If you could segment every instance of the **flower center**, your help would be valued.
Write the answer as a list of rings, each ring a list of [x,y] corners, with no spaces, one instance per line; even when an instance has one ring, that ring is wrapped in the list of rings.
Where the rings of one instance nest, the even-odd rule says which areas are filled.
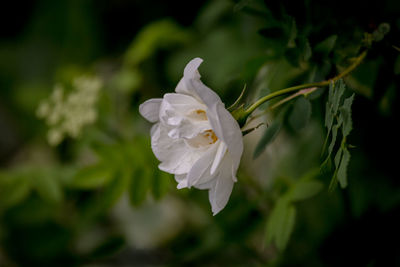
[[[188,116],[193,119],[200,120],[208,120],[206,113],[207,112],[201,109],[196,109],[198,110],[193,110]]]
[[[202,135],[208,140],[208,144],[212,144],[216,142],[218,139],[213,130],[207,130],[200,134]]]
[[[191,146],[197,148],[210,145],[215,143],[216,141],[217,143],[218,138],[215,134],[213,130],[207,130],[199,134],[195,137],[186,141]]]

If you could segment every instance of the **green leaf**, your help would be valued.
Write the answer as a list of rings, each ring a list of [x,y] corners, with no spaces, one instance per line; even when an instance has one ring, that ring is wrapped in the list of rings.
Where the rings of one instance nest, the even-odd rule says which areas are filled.
[[[314,49],[314,52],[320,54],[324,57],[326,57],[333,49],[335,45],[337,39],[337,35],[333,35],[329,37],[316,45]]]
[[[335,83],[331,82],[329,88],[329,93],[328,100],[326,106],[325,122],[325,126],[328,128],[328,132],[330,132],[332,126],[335,118],[337,115],[340,103],[340,101],[345,90],[345,85],[342,79],[340,79]]]
[[[264,151],[268,144],[272,142],[276,137],[280,130],[282,126],[282,122],[280,120],[276,119],[266,130],[260,140],[255,149],[253,156],[254,160],[256,158]]]
[[[24,179],[24,177],[15,177],[14,175],[0,174],[1,178],[0,179],[0,208],[4,208],[11,207],[17,205],[26,199],[29,195],[31,191],[31,185],[28,179]]]
[[[280,251],[284,250],[287,244],[294,227],[296,212],[295,207],[288,202],[285,198],[281,198],[277,203],[270,215],[267,222],[267,238],[266,242],[268,243],[275,242],[275,244]]]
[[[331,89],[333,90],[332,95],[332,99],[331,97],[330,101],[332,105],[332,111],[335,116],[338,112],[339,106],[341,102],[341,100],[346,88],[344,81],[341,79],[339,79],[335,84],[335,86],[331,88],[330,86],[330,91]]]
[[[334,159],[334,163],[337,169],[338,167],[339,169],[339,167],[341,160],[343,152],[343,148],[341,147],[340,147],[336,154]]]
[[[340,106],[340,117],[343,122],[342,131],[343,137],[347,137],[350,133],[352,129],[352,128],[351,107],[354,99],[354,93],[353,95],[346,99],[345,99],[343,104],[341,108]]]
[[[34,176],[35,182],[35,186],[37,191],[41,197],[45,200],[49,202],[53,202],[58,203],[62,201],[63,197],[63,193],[59,183],[57,180],[55,175],[51,175],[50,173],[40,173],[40,174],[35,177]]]
[[[153,176],[153,183],[152,190],[153,196],[157,199],[159,199],[168,191],[171,184],[171,181],[173,181],[173,178],[171,174],[161,171],[156,171]]]
[[[347,185],[347,170],[351,155],[347,148],[344,148],[343,150],[343,154],[340,163],[340,165],[337,172],[337,178],[342,188],[345,188]]]
[[[127,65],[132,66],[136,66],[154,54],[158,49],[167,47],[176,44],[184,43],[190,40],[190,35],[185,31],[177,24],[171,20],[167,19],[151,23],[145,27],[139,32],[134,40],[130,46],[125,56],[125,61]]]
[[[337,124],[333,126],[332,131],[332,137],[331,142],[328,148],[328,158],[332,153],[333,149],[336,143],[337,136],[338,130],[340,126],[341,125]]]
[[[288,42],[287,46],[290,48],[296,47],[296,43],[295,41],[297,37],[297,32],[298,34],[296,23],[294,19],[292,18],[291,20],[289,29],[288,34]]]
[[[109,184],[107,184],[101,194],[101,205],[103,209],[107,209],[113,206],[119,200],[122,195],[127,189],[128,188],[131,176],[131,172],[129,170],[125,170],[122,174],[118,175],[115,176]]]
[[[304,38],[302,42],[301,43],[301,48],[302,52],[301,54],[304,61],[308,61],[311,57],[312,55],[312,51],[311,47],[307,38]]]
[[[294,103],[292,111],[288,119],[289,123],[293,129],[298,131],[304,128],[307,124],[311,116],[312,107],[310,101],[303,96],[301,96],[297,98],[297,99]]]
[[[332,168],[332,161],[330,156],[327,156],[327,157],[321,165],[320,168],[320,172],[323,173],[328,173]]]
[[[338,178],[338,168],[339,168],[343,153],[343,150],[342,145],[337,152],[334,159],[335,169],[335,170],[330,183],[329,190],[331,192],[335,189],[337,184]]]
[[[299,201],[307,199],[312,197],[318,193],[320,192],[324,185],[320,182],[316,181],[309,180],[311,181],[301,181],[300,179],[300,181],[294,184],[287,194],[287,198],[291,201]]]
[[[78,171],[71,182],[71,186],[82,189],[90,189],[97,188],[104,185],[110,181],[114,174],[114,170],[106,163],[101,162],[94,165],[89,166],[85,167]]]
[[[134,174],[131,178],[131,179],[129,187],[129,193],[130,201],[132,205],[136,206],[140,204],[146,199],[147,193],[149,189],[151,178],[153,174],[149,169],[138,168],[134,173]]]
[[[337,132],[342,123],[343,120],[341,116],[338,116],[338,111],[342,96],[345,90],[345,85],[341,78],[340,80],[335,83],[331,82],[329,88],[329,93],[328,100],[326,104],[325,117],[325,125],[327,128],[327,135],[323,147],[322,154],[324,154],[327,146],[330,134],[332,131],[332,139],[329,147],[328,158],[331,154],[334,146],[336,142]],[[337,123],[334,127],[333,125],[336,118],[338,118]]]
[[[328,135],[330,133],[334,120],[334,115],[333,111],[331,107],[331,103],[329,100],[326,104],[325,111],[325,127],[326,127],[328,131]]]
[[[289,238],[294,228],[296,213],[295,207],[293,205],[289,205],[286,210],[286,212],[283,217],[282,222],[279,226],[277,235],[276,236],[276,245],[279,250],[282,251],[284,250],[289,240]]]
[[[267,221],[266,230],[266,240],[267,244],[269,244],[274,241],[275,238],[278,232],[279,225],[281,224],[283,218],[286,213],[287,207],[289,205],[288,201],[284,198],[280,198],[277,202],[274,207],[270,213]]]

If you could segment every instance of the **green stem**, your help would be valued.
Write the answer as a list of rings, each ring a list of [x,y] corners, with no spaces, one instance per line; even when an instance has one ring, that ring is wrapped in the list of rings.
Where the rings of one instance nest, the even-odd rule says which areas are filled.
[[[245,110],[243,115],[247,118],[251,113],[261,105],[266,102],[274,98],[290,93],[295,92],[302,89],[316,87],[323,87],[327,86],[332,82],[334,82],[342,78],[347,75],[355,69],[360,64],[367,54],[367,50],[366,50],[360,54],[349,67],[346,68],[343,72],[336,76],[328,80],[323,81],[319,82],[304,84],[291,87],[280,90],[272,93],[263,97],[258,100]]]

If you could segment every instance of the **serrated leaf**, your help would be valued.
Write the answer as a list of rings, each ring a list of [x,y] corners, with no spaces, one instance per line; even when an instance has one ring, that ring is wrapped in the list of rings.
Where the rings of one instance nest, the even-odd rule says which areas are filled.
[[[325,109],[325,126],[327,129],[328,130],[328,134],[330,133],[333,123],[334,119],[334,115],[333,111],[331,107],[331,103],[329,100],[326,104]]]
[[[343,123],[342,130],[343,137],[347,137],[350,133],[352,129],[352,128],[351,107],[354,99],[354,93],[353,95],[346,99],[345,99],[343,104],[341,108],[340,106],[340,117]]]
[[[326,57],[333,49],[335,45],[337,39],[337,35],[332,35],[316,45],[314,49],[315,52],[320,54],[324,57]]]
[[[329,93],[328,100],[326,104],[325,122],[325,126],[328,128],[328,132],[330,132],[332,126],[335,118],[337,115],[340,103],[340,101],[345,90],[345,85],[341,78],[340,80],[335,83],[331,82],[329,86]]]
[[[333,86],[332,88],[333,92],[331,101],[332,105],[332,111],[335,116],[338,112],[339,106],[341,102],[341,100],[346,88],[343,80],[341,79],[339,79],[335,84],[334,88]]]
[[[264,151],[268,144],[270,144],[276,137],[280,130],[282,126],[282,122],[280,120],[276,119],[265,131],[259,142],[256,147],[252,158],[256,158]]]
[[[329,186],[328,191],[329,192],[331,193],[332,192],[336,189],[338,181],[337,180],[337,171],[336,169],[333,175]]]
[[[307,124],[311,116],[312,107],[310,101],[301,95],[294,103],[292,111],[288,119],[290,124],[292,128],[298,131],[304,128]]]
[[[102,186],[110,181],[114,174],[114,170],[109,166],[105,163],[101,162],[90,166],[85,167],[78,171],[71,182],[71,186],[82,189],[91,189],[96,188]]]
[[[328,148],[328,158],[332,153],[333,149],[336,143],[337,136],[338,130],[340,126],[341,125],[337,124],[332,127],[332,137],[331,142]]]
[[[340,165],[340,163],[342,158],[343,150],[342,145],[337,152],[334,159],[335,169],[335,170],[330,183],[329,190],[331,193],[336,187],[338,179],[337,174],[338,176],[338,169]]]
[[[318,193],[319,192],[320,192],[323,187],[322,183],[315,181],[309,180],[311,181],[300,181],[293,185],[293,186],[287,194],[287,198],[291,201],[299,201],[307,199],[312,197]]]
[[[350,161],[350,157],[351,157],[350,153],[347,148],[344,148],[343,150],[343,154],[340,163],[337,173],[337,178],[342,188],[345,188],[347,185],[347,171],[348,165]]]
[[[336,154],[334,159],[334,163],[337,169],[338,167],[339,169],[339,167],[341,160],[343,152],[343,148],[341,147],[340,147]]]

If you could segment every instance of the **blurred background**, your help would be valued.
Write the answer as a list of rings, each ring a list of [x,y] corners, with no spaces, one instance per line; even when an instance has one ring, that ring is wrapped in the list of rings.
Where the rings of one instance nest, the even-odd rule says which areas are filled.
[[[400,197],[397,167],[399,136],[398,124],[400,72],[400,3],[394,0],[369,3],[362,1],[294,1],[222,0],[208,1],[114,0],[24,0],[3,2],[0,12],[0,266],[347,266],[400,266],[399,227]],[[269,112],[267,103],[248,127],[263,122],[270,126],[279,121],[274,139],[259,145],[269,127],[262,126],[244,137],[245,150],[231,198],[224,210],[213,218],[206,191],[187,189],[177,190],[173,176],[159,171],[150,147],[150,124],[138,115],[138,105],[144,101],[173,91],[182,76],[184,67],[192,58],[201,57],[204,61],[200,68],[203,82],[218,93],[227,106],[232,105],[246,84],[245,103],[249,104],[268,93],[294,85],[325,80],[338,74],[364,49],[368,49],[368,56],[355,72],[345,78],[347,96],[356,93],[352,108],[353,130],[347,138],[352,156],[347,170],[348,187],[328,190],[334,168],[320,173],[322,147],[328,131],[324,124],[327,90],[318,90],[307,98],[307,103],[290,101],[278,110]],[[294,192],[298,195],[288,205],[283,199]]]

